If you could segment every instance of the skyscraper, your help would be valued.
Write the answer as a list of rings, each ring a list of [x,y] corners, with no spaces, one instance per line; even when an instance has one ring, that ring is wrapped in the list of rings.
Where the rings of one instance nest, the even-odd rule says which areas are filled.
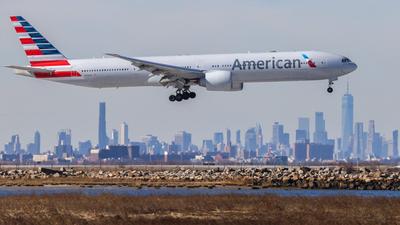
[[[278,122],[274,122],[272,129],[272,144],[276,146],[280,144],[283,138],[283,129],[284,129],[283,125],[279,124]]]
[[[298,118],[298,130],[302,130],[305,131],[306,139],[309,140],[310,140],[310,119],[305,117],[302,117]]]
[[[226,134],[227,140],[226,144],[229,148],[232,144],[231,139],[231,130],[230,129],[226,129]]]
[[[114,129],[113,128],[111,135],[110,143],[108,144],[113,145],[115,146],[119,144],[119,134],[118,130]]]
[[[260,124],[257,124],[256,127],[256,145],[257,149],[261,150],[260,149],[262,148],[263,144],[263,136],[262,129]]]
[[[327,133],[325,129],[325,122],[323,112],[316,112],[315,115],[315,126],[314,139],[314,143],[321,144],[326,144],[327,142]]]
[[[128,145],[129,143],[128,129],[128,125],[124,122],[121,124],[120,133],[120,145]]]
[[[375,138],[376,134],[375,133],[375,124],[374,120],[370,120],[369,123],[368,131],[367,144],[365,155],[367,157],[373,155],[375,143]]]
[[[256,128],[251,128],[247,130],[245,134],[245,147],[246,151],[251,152],[255,152],[257,147]]]
[[[398,132],[399,134],[398,130],[394,130],[392,133],[393,149],[393,156],[394,158],[398,158],[399,157],[398,146]]]
[[[71,132],[71,130],[69,129],[63,129],[58,132],[58,146],[65,145],[65,146],[69,146],[73,145],[71,143],[71,138],[72,140],[71,135],[72,137]]]
[[[36,154],[40,154],[40,149],[41,145],[40,144],[40,137],[41,139],[39,131],[35,131],[34,136],[34,151],[35,149],[34,153]]]
[[[182,151],[186,152],[190,150],[191,143],[191,139],[192,135],[190,133],[183,131],[179,131],[175,136],[174,140],[175,144],[179,145]]]
[[[350,155],[351,149],[351,142],[353,131],[353,100],[353,96],[349,93],[349,89],[347,85],[347,92],[342,98],[342,114],[341,135],[342,145],[341,154],[340,154],[342,158],[346,158]]]
[[[236,132],[236,144],[239,145],[241,144],[241,131],[239,128]]]
[[[365,159],[364,149],[365,151],[364,140],[364,132],[363,123],[359,122],[358,121],[355,125],[354,133],[353,144],[352,149],[353,147],[352,156],[353,154],[352,158],[357,158],[362,160]]]
[[[106,106],[105,102],[100,102],[99,105],[99,118],[98,137],[98,146],[100,149],[104,149],[106,146],[108,142],[108,140],[106,132]]]
[[[224,138],[223,138],[224,136],[222,132],[216,132],[214,133],[214,137],[213,141],[215,145],[219,144],[223,144],[224,142]]]

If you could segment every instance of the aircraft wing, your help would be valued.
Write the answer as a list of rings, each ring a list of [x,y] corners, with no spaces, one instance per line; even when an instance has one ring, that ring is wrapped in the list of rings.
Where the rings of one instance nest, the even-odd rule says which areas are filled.
[[[9,66],[5,66],[5,67],[14,69],[26,71],[31,72],[47,73],[51,73],[55,71],[53,70],[46,69],[40,68],[31,67],[21,66],[17,66],[11,65]]]
[[[191,69],[178,66],[165,64],[154,62],[139,59],[122,56],[118,54],[105,54],[107,55],[129,61],[135,66],[143,70],[145,70],[155,75],[163,75],[167,77],[181,78],[186,79],[198,79],[204,77],[205,75],[203,71],[195,69]]]

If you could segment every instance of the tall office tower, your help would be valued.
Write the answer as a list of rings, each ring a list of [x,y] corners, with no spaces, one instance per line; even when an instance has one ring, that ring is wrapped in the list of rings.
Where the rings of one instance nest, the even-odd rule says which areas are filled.
[[[349,92],[349,87],[347,84],[347,92],[342,98],[342,121],[341,128],[342,136],[341,134],[342,143],[341,154],[342,158],[346,158],[350,155],[351,149],[351,143],[353,132],[353,115],[354,117],[353,108],[354,108],[353,103],[353,97]]]
[[[305,117],[302,117],[298,118],[298,130],[302,130],[305,131],[306,136],[306,140],[310,140],[310,119]]]
[[[222,132],[215,132],[214,135],[213,141],[215,145],[219,144],[223,144],[224,143],[224,139],[223,136],[224,136]]]
[[[58,132],[58,146],[64,145],[65,146],[69,146],[73,145],[71,143],[71,130],[69,129],[63,129]]]
[[[184,152],[188,152],[190,150],[191,142],[192,135],[190,133],[183,131],[181,131],[176,134],[175,135],[174,140],[175,144],[180,146],[180,150],[182,150]]]
[[[236,144],[239,145],[241,144],[241,131],[239,128],[236,132]]]
[[[375,130],[375,124],[374,120],[370,120],[369,123],[368,131],[367,142],[366,152],[365,153],[366,157],[373,155],[375,143],[375,135],[376,137]]]
[[[365,153],[364,155],[365,146],[363,145],[364,133],[363,123],[359,122],[358,121],[355,125],[354,133],[353,144],[352,149],[353,147],[352,153],[353,157],[351,158],[355,158],[363,160],[365,159]]]
[[[19,135],[14,135],[14,140],[13,145],[14,143],[13,150],[14,148],[14,153],[18,154],[21,153],[21,145]]]
[[[124,121],[121,125],[120,130],[120,145],[125,145],[125,146],[129,144],[128,127],[128,126]]]
[[[34,146],[35,154],[40,154],[41,142],[41,140],[39,139],[41,139],[39,131],[35,131],[34,136],[34,144],[33,142]]]
[[[111,135],[111,137],[109,141],[109,145],[111,145],[115,146],[119,144],[119,134],[118,130],[114,129],[113,128]]]
[[[105,102],[100,102],[99,105],[99,117],[98,136],[98,146],[100,149],[104,149],[106,146],[108,142],[108,140],[106,132],[106,106]]]
[[[251,128],[247,130],[245,134],[245,149],[249,152],[255,152],[257,147],[257,140],[256,136],[257,136],[256,132],[256,128]]]
[[[257,149],[261,150],[260,149],[262,148],[263,144],[263,136],[262,129],[260,124],[257,124],[256,127],[256,143]]]
[[[7,154],[12,154],[19,153],[21,150],[21,145],[19,141],[19,136],[17,135],[12,135],[11,137],[11,141],[6,144],[4,150]]]
[[[283,137],[283,129],[284,129],[283,125],[279,124],[278,122],[274,122],[272,129],[272,144],[276,146],[276,147],[280,144],[281,144]]]
[[[305,130],[297,129],[296,131],[295,140],[296,138],[295,142],[298,143],[306,143],[308,139],[307,138],[307,132]]]
[[[326,144],[327,142],[327,133],[325,129],[325,122],[323,112],[316,112],[315,115],[315,126],[314,139],[314,143],[321,144]]]
[[[226,129],[226,135],[227,139],[226,144],[228,147],[232,146],[231,137],[231,130],[230,129]]]
[[[398,146],[398,132],[399,134],[398,130],[394,130],[392,134],[393,148],[392,146],[393,150],[392,149],[393,153],[393,158],[397,158],[399,157]]]

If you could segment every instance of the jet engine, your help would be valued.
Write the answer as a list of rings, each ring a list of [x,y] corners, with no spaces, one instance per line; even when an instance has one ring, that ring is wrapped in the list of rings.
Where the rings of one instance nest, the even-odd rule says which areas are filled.
[[[233,81],[232,77],[232,73],[229,71],[212,71],[206,73],[204,78],[200,80],[200,86],[206,87],[207,90],[212,91],[241,91],[243,88],[243,83],[235,82]]]

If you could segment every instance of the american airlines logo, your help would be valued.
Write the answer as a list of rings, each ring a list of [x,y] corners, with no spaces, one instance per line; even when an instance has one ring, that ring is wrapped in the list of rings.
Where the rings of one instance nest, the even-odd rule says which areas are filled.
[[[274,69],[292,69],[301,68],[301,60],[299,59],[276,59],[275,57],[271,57],[273,58],[269,60],[247,60],[241,61],[238,59],[235,60],[232,67],[232,70],[254,70],[259,69],[257,70]],[[307,60],[307,64],[308,64],[310,68],[316,68],[316,64],[305,54],[302,54],[303,58]]]

